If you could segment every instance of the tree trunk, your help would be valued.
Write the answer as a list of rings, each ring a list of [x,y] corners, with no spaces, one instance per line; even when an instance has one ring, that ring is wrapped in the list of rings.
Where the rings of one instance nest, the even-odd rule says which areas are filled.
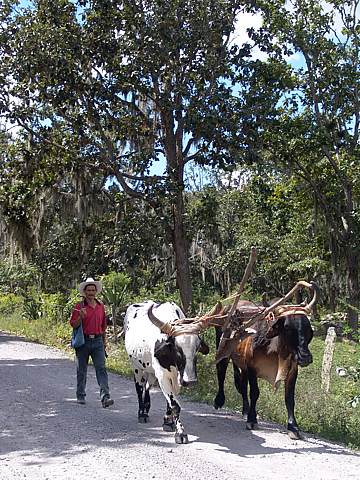
[[[184,224],[183,220],[184,216],[184,205],[182,192],[178,192],[176,198],[175,204],[173,206],[173,219],[174,223],[173,232],[173,242],[175,254],[177,287],[179,288],[183,311],[187,314],[188,313],[192,302],[192,292],[191,277],[188,250],[188,242],[186,237]]]
[[[345,253],[346,260],[347,278],[347,291],[348,295],[347,302],[349,306],[348,311],[348,325],[351,329],[350,338],[356,338],[355,334],[357,333],[358,329],[358,320],[359,298],[359,270],[358,266],[359,258],[359,254],[357,250],[351,246],[347,246]]]
[[[340,266],[339,263],[338,246],[336,240],[333,235],[329,231],[329,237],[331,260],[331,274],[329,292],[329,306],[331,311],[334,312],[336,311],[337,301],[340,289],[339,282],[340,284],[339,271]]]
[[[184,222],[184,166],[185,164],[183,154],[183,121],[181,113],[181,105],[178,105],[176,121],[171,110],[164,110],[161,114],[165,135],[164,145],[166,154],[167,166],[167,170],[169,178],[170,199],[173,216],[172,241],[174,248],[175,256],[176,274],[177,286],[179,290],[183,309],[185,314],[189,313],[192,301],[192,289],[189,256],[189,249]]]

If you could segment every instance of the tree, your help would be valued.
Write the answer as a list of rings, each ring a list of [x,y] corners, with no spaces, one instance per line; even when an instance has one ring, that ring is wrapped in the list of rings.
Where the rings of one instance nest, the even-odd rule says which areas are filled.
[[[10,93],[16,100],[8,110],[9,116],[35,135],[46,136],[48,130],[56,128],[70,129],[78,138],[78,147],[87,170],[115,176],[124,192],[149,203],[157,212],[174,247],[178,285],[185,311],[191,304],[191,278],[188,257],[188,242],[184,222],[184,168],[190,161],[224,165],[234,162],[233,130],[240,122],[237,112],[238,97],[233,94],[232,80],[234,61],[238,64],[249,52],[229,43],[236,16],[246,3],[233,0],[172,1],[140,0],[105,2],[96,1],[40,0],[8,21],[15,33],[9,44],[13,60],[9,65],[9,73],[15,80]],[[153,163],[164,164],[164,175],[149,175]],[[57,145],[63,149],[67,146],[61,138]]]
[[[272,0],[255,2],[265,20],[261,31],[252,31],[252,37],[261,48],[267,51],[273,62],[285,63],[293,52],[304,59],[300,67],[291,69],[292,87],[284,90],[282,102],[277,106],[277,113],[271,125],[266,127],[259,148],[262,157],[284,172],[294,173],[302,182],[306,182],[319,210],[324,217],[328,233],[328,241],[333,269],[332,284],[332,305],[339,292],[339,274],[344,264],[347,280],[347,302],[350,327],[356,332],[358,326],[360,229],[358,208],[359,182],[359,131],[360,119],[359,74],[359,1],[329,1],[330,10],[325,11],[322,3],[306,0],[295,0],[288,2]]]
[[[306,190],[300,189],[297,179],[284,177],[265,172],[260,176],[248,171],[246,183],[239,189],[236,185],[219,190],[208,188],[197,194],[190,204],[190,217],[196,236],[192,250],[194,259],[201,269],[203,281],[212,286],[212,281],[223,294],[229,295],[234,285],[240,281],[246,265],[247,255],[253,244],[257,246],[257,260],[251,282],[252,295],[261,295],[265,290],[270,297],[281,296],[293,286],[299,279],[314,280],[326,284],[324,277],[328,274],[329,266],[324,250],[323,229],[314,229],[314,218],[313,203]],[[326,298],[327,291],[324,287],[322,299]]]

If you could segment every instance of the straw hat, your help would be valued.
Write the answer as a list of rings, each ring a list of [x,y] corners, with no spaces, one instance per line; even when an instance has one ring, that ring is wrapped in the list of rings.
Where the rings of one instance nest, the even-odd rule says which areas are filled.
[[[92,277],[88,277],[86,280],[86,281],[80,283],[79,288],[80,295],[85,296],[85,291],[84,293],[85,288],[89,285],[95,285],[98,294],[99,293],[100,293],[102,289],[102,285],[101,282],[97,281],[95,281]]]

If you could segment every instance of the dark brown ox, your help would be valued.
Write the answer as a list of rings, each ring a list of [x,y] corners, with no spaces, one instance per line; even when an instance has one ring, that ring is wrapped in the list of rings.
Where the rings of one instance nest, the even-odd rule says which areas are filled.
[[[294,413],[295,401],[295,388],[298,372],[298,366],[304,367],[312,363],[312,354],[308,348],[313,336],[313,331],[308,317],[309,307],[295,306],[282,306],[265,319],[258,320],[252,326],[253,332],[241,340],[238,340],[232,349],[229,357],[221,359],[217,364],[217,373],[219,389],[214,401],[215,408],[221,408],[225,402],[224,383],[227,366],[231,357],[233,364],[235,385],[243,400],[243,414],[247,416],[247,429],[253,429],[257,422],[256,403],[259,396],[258,378],[263,378],[276,388],[284,380],[285,388],[285,403],[288,415],[287,429],[290,437],[296,439],[301,437]],[[238,303],[237,308],[253,309],[259,311],[259,307],[249,302],[242,301]],[[219,345],[222,332],[217,326],[217,348]],[[247,388],[249,384],[250,403],[248,399]],[[314,305],[316,294],[310,304]]]

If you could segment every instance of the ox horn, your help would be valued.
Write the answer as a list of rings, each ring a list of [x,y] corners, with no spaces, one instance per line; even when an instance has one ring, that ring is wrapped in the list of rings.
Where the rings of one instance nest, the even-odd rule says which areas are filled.
[[[294,295],[296,291],[303,287],[308,288],[309,290],[314,292],[313,298],[311,300],[309,304],[305,307],[310,313],[312,308],[315,304],[317,300],[318,286],[313,282],[309,283],[305,281],[299,281],[287,294],[258,314],[257,314],[248,321],[243,323],[243,328],[248,328],[252,326],[257,320],[261,318],[265,318],[268,314],[272,312],[279,306],[289,299]]]
[[[274,303],[264,311],[265,316],[266,315],[271,312],[275,310],[278,306],[282,304],[287,300],[291,298],[295,293],[297,291],[301,288],[304,287],[313,290],[313,283],[309,283],[305,281],[299,281],[288,293],[276,302]]]
[[[163,330],[166,324],[167,323],[163,321],[156,317],[153,313],[153,309],[154,305],[151,305],[148,311],[148,316],[151,322],[161,330]]]
[[[313,292],[313,296],[309,303],[309,304],[306,305],[306,307],[311,313],[312,308],[314,307],[318,300],[320,291],[319,286],[313,281],[311,281],[310,284],[310,290],[314,291]]]

